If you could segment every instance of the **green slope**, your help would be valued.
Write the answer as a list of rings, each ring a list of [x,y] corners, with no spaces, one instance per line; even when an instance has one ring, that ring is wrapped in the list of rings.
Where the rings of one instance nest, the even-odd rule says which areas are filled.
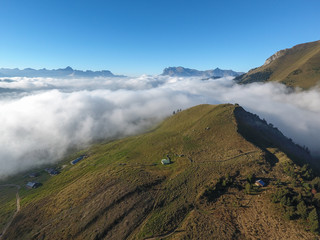
[[[279,237],[283,239],[293,239],[299,235],[303,239],[309,239],[315,235],[304,230],[310,226],[301,220],[285,221],[281,217],[288,209],[270,201],[272,194],[285,185],[290,186],[292,193],[301,193],[310,213],[314,204],[308,197],[310,193],[302,187],[302,180],[305,185],[311,178],[304,177],[307,170],[298,166],[287,156],[286,151],[301,162],[307,161],[309,156],[304,150],[296,146],[276,130],[240,107],[229,104],[222,105],[200,105],[171,116],[156,128],[144,134],[106,143],[95,145],[62,161],[58,167],[64,165],[81,154],[87,154],[87,158],[73,166],[69,165],[61,170],[61,174],[50,178],[42,171],[39,179],[44,184],[40,188],[27,190],[23,186],[19,192],[21,197],[21,209],[5,234],[4,239],[155,239],[159,238],[176,239],[247,239],[253,236],[268,239]],[[253,175],[267,182],[268,186],[262,190],[252,186],[247,191],[247,175]],[[22,185],[30,179],[23,176],[16,176],[6,182]],[[167,155],[171,156],[172,164],[163,166],[159,161]],[[259,131],[267,133],[264,137],[256,138]],[[259,120],[265,125],[263,129],[257,127]],[[285,229],[279,230],[278,225],[284,224]],[[291,187],[292,179],[298,182]],[[271,140],[279,137],[278,143]],[[288,176],[287,171],[293,176]]]
[[[269,58],[264,65],[251,70],[247,73],[236,78],[237,82],[244,83],[274,81],[280,82],[293,87],[299,87],[306,89],[316,86],[320,81],[320,41],[316,41],[297,45],[289,49],[281,50]]]

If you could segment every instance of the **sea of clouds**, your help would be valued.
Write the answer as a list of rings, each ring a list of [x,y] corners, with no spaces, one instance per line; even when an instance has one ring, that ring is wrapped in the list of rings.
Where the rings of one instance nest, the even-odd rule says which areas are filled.
[[[143,75],[139,77],[129,78],[62,79],[44,78],[0,78],[0,178],[38,166],[55,162],[62,158],[70,148],[78,148],[85,147],[92,142],[105,139],[113,139],[142,132],[158,123],[177,109],[185,109],[199,104],[238,103],[248,111],[257,114],[280,129],[285,135],[291,138],[298,144],[307,146],[314,155],[319,155],[320,129],[320,89],[316,88],[306,91],[295,90],[287,88],[283,85],[275,83],[239,85],[234,82],[231,77],[212,80],[202,80],[198,78],[185,78]]]

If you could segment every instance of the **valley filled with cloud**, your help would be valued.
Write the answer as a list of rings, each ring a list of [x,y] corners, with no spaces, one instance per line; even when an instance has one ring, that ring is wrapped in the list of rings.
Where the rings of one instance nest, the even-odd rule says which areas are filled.
[[[20,77],[10,78],[0,78],[0,166],[0,178],[38,166],[58,161],[71,149],[81,149],[96,141],[114,139],[143,132],[154,126],[177,109],[184,109],[201,104],[238,103],[247,110],[260,116],[276,127],[295,142],[310,149],[313,155],[319,155],[318,144],[320,137],[320,90],[316,88],[306,91],[288,88],[283,85],[275,83],[237,85],[230,76],[226,78],[203,80],[199,78],[190,78],[143,75],[139,77],[81,78],[77,79],[33,78]]]

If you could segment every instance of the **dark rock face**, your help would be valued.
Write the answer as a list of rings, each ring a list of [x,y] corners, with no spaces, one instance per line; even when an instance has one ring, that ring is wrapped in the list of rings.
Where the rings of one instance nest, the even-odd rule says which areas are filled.
[[[278,148],[287,154],[290,158],[294,159],[299,162],[305,162],[312,163],[312,158],[308,150],[302,147],[295,143],[284,135],[276,128],[272,124],[268,124],[265,120],[261,120],[257,115],[247,112],[241,107],[236,107],[234,113],[237,120],[239,124],[238,132],[244,136],[248,140],[258,146],[264,149],[271,147],[275,147]]]
[[[272,74],[272,70],[269,68],[268,68],[264,70],[263,71],[254,73],[247,76],[246,79],[246,83],[261,82],[265,82],[269,79]],[[236,81],[241,82],[244,76],[244,73],[243,75],[237,76],[234,80]]]

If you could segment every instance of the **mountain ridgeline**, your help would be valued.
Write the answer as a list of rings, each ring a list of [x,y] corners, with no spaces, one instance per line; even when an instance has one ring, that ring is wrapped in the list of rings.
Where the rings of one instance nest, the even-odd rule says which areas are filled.
[[[200,71],[195,69],[191,69],[182,67],[169,67],[164,69],[162,74],[163,76],[182,77],[201,77],[205,78],[224,77],[232,76],[233,77],[238,76],[242,74],[241,72],[236,72],[232,70],[223,70],[218,68],[211,70]]]
[[[0,68],[0,77],[43,77],[62,78],[85,77],[89,78],[96,77],[120,77],[107,70],[97,71],[86,70],[86,71],[72,69],[72,68],[68,66],[68,67],[61,69],[55,69],[49,70],[44,68],[38,70],[30,68],[22,69],[21,70],[17,68],[12,69],[6,68]]]
[[[243,84],[255,82],[265,82],[272,81],[279,82],[291,87],[298,87],[306,89],[316,86],[320,84],[320,41],[311,42],[297,45],[289,49],[280,50],[265,61],[264,65],[257,68],[252,69],[247,73],[235,78],[236,81]]]
[[[50,176],[42,169],[34,170],[39,174],[35,179],[24,175],[5,180],[20,187],[21,208],[4,234],[2,239],[151,239],[312,239],[316,237],[318,216],[314,209],[320,206],[320,197],[311,193],[311,188],[319,191],[320,183],[306,163],[313,164],[308,151],[295,144],[278,130],[257,116],[247,112],[238,105],[225,104],[221,105],[201,105],[176,113],[147,133],[93,146],[70,156],[55,166],[61,173],[55,176]],[[16,195],[13,188],[11,192],[11,200],[5,203],[0,199],[1,227],[7,223],[15,210]],[[26,189],[23,185],[29,181],[39,181],[43,185],[35,189]],[[73,166],[69,162],[81,156],[87,156]],[[255,186],[256,179],[265,183],[264,187]],[[164,158],[171,162],[167,166],[160,163]],[[314,220],[305,220],[309,216]]]

